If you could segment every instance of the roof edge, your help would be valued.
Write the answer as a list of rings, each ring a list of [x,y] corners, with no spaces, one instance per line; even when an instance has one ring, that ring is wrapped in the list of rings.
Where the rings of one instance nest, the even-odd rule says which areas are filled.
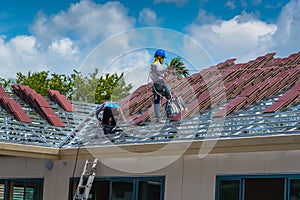
[[[4,143],[0,142],[0,155],[7,156],[25,157],[36,158],[48,159],[55,160],[60,160],[59,149],[55,148],[45,147],[29,145],[19,144]]]
[[[134,157],[138,158],[164,156],[198,155],[202,157],[208,154],[242,153],[275,151],[281,151],[300,150],[300,135],[280,135],[251,137],[235,138],[220,138],[189,141],[180,141],[156,143],[132,144],[113,146],[115,145],[105,146],[85,146],[77,148],[53,148],[18,144],[0,143],[0,155],[36,158],[56,160],[79,160],[95,158],[101,159],[114,158],[130,158]]]
[[[114,146],[113,145],[107,146],[82,147],[76,148],[60,149],[60,159],[64,160],[87,159],[96,158],[100,159],[117,158],[129,158],[136,157],[140,158],[147,157],[192,155],[198,155],[202,157],[208,154],[242,153],[275,151],[279,151],[300,150],[300,135],[282,135],[278,136],[272,135],[274,136],[242,137],[244,138],[222,138],[190,141],[183,141],[163,143],[134,144]]]

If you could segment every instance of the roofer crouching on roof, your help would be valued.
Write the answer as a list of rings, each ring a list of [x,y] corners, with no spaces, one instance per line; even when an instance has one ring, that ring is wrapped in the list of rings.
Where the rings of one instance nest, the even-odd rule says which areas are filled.
[[[118,132],[121,132],[122,130],[118,128],[117,123],[117,122],[119,118],[122,114],[120,106],[116,103],[114,103],[110,101],[106,101],[96,108],[96,117],[99,121],[101,127],[102,126],[104,134],[106,135],[109,134],[114,134]]]
[[[157,49],[154,55],[154,61],[151,65],[151,67],[150,76],[154,84],[152,89],[154,97],[154,107],[156,122],[160,122],[161,120],[160,109],[159,111],[161,97],[165,97],[167,100],[165,108],[166,113],[168,118],[172,118],[173,117],[171,109],[172,100],[171,96],[170,91],[165,82],[168,74],[173,70],[173,69],[172,65],[166,68],[163,67],[164,58],[166,58],[165,50],[161,49]]]

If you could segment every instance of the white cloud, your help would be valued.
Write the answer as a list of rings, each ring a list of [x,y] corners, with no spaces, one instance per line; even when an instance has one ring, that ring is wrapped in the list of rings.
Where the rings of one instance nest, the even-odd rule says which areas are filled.
[[[149,52],[145,49],[141,49],[139,50],[128,52],[128,53],[121,56],[110,65],[108,71],[115,71],[119,73],[120,73],[124,72],[125,76],[126,83],[132,83],[135,89],[141,85],[150,82],[149,77],[150,65],[152,61],[153,56],[149,54]]]
[[[74,47],[74,42],[69,39],[71,38],[62,38],[62,39],[54,41],[49,47],[49,50],[53,52],[54,53],[60,54],[62,56],[72,56],[77,54],[79,50],[78,49],[75,45]]]
[[[149,8],[144,8],[141,12],[140,10],[139,17],[138,21],[142,24],[146,26],[159,26],[160,22],[160,21],[157,16],[155,12]]]
[[[48,70],[51,72],[70,74],[77,67],[79,68],[81,63],[91,49],[104,40],[114,34],[133,28],[136,20],[128,16],[128,9],[119,2],[108,2],[104,4],[98,4],[89,0],[81,0],[80,2],[73,4],[68,8],[50,16],[47,15],[41,11],[37,14],[30,30],[33,35],[16,36],[15,38],[7,39],[4,36],[0,37],[0,77],[15,77],[17,70],[26,73],[29,71],[43,71]],[[114,48],[118,48],[116,45]]]
[[[28,71],[35,72],[50,71],[50,73],[69,74],[73,72],[72,71],[76,66],[79,67],[80,61],[80,57],[76,54],[78,54],[78,49],[74,45],[72,41],[67,38],[63,38],[55,41],[49,46],[47,50],[40,49],[40,45],[35,36],[20,35],[13,38],[7,41],[0,37],[0,77],[9,78],[15,78],[17,72],[21,72],[26,75]]]
[[[100,41],[112,35],[122,31],[127,30],[133,27],[135,22],[134,18],[128,17],[128,10],[121,3],[117,2],[108,2],[104,4],[99,4],[92,2],[88,0],[83,0],[78,3],[72,4],[68,10],[59,12],[57,15],[51,16],[47,16],[41,12],[37,16],[34,24],[31,29],[34,34],[41,38],[50,39],[52,40],[55,39],[59,36],[64,36],[69,35],[72,39],[71,35],[75,39],[81,40],[87,43],[91,42]]]
[[[208,52],[215,61],[216,63],[232,57],[236,58],[241,62],[246,62],[266,53],[275,52],[278,57],[286,57],[291,54],[299,52],[300,28],[300,0],[291,0],[282,9],[277,22],[272,25],[258,19],[254,15],[243,12],[242,15],[233,18],[227,21],[212,21],[207,20],[208,24],[198,24],[200,17],[204,18],[208,15],[199,11],[198,19],[196,17],[196,22],[187,27],[186,31],[190,36],[198,41]],[[257,5],[262,2],[258,0],[252,3]],[[246,4],[246,1],[240,1]]]
[[[0,38],[0,71],[1,77],[15,77],[17,72],[27,73],[29,71],[35,72],[33,71],[47,70],[43,61],[42,57],[44,56],[40,54],[38,48],[38,44],[34,36],[28,36],[22,35],[14,38],[7,42],[2,38]]]
[[[111,35],[125,31],[134,27],[136,20],[128,16],[128,9],[119,2],[108,2],[104,4],[98,4],[89,0],[83,0],[74,4],[67,9],[53,15],[49,16],[42,12],[38,13],[31,28],[32,35],[20,35],[7,40],[5,36],[0,36],[0,77],[14,77],[17,71],[21,71],[25,73],[29,71],[39,71],[48,70],[59,73],[70,73],[75,67],[79,67],[88,52],[100,42],[104,43]],[[277,23],[273,24],[266,23],[251,14],[244,13],[227,21],[222,20],[218,20],[212,15],[201,9],[194,23],[185,28],[186,33],[198,42],[207,51],[214,61],[218,62],[233,57],[238,59],[238,61],[244,62],[266,53],[275,52],[280,56],[285,56],[299,51],[300,29],[300,0],[291,0],[282,10]],[[142,40],[148,41],[152,39],[145,34],[139,34],[138,39],[133,33],[129,38],[126,34],[102,48],[99,54],[95,53],[96,59],[95,66],[105,66],[117,56],[111,52],[123,52],[135,46],[140,47],[139,43],[148,44]],[[161,21],[153,10],[146,8],[140,12],[138,20],[148,26],[155,26]],[[155,37],[161,43],[151,46],[154,41],[150,41],[148,47],[167,46],[167,42],[173,41],[180,42],[168,36],[168,40],[160,39],[165,35],[160,32]],[[133,60],[138,65],[143,65],[149,62],[149,57],[145,54],[139,54],[145,62],[141,62],[132,58],[128,59],[122,58],[122,67],[126,66]],[[155,3],[175,3],[178,5],[184,5],[188,0],[154,0]],[[104,57],[99,57],[100,53],[105,57],[111,56],[106,63],[100,64]],[[173,46],[169,45],[169,50],[176,49],[177,44]],[[259,0],[255,2],[260,4]]]
[[[207,51],[213,59],[217,62],[225,60],[232,57],[236,58],[240,61],[247,61],[254,58],[259,55],[266,53],[269,49],[268,47],[271,42],[271,36],[275,33],[276,29],[276,25],[272,24],[268,24],[262,21],[256,19],[252,16],[246,13],[242,13],[244,14],[235,17],[230,20],[226,21],[218,21],[214,23],[202,25],[192,24],[186,28],[189,35],[193,38],[197,40]]]
[[[181,33],[168,29],[149,27],[144,28],[133,29],[108,39],[95,48],[83,63],[82,62],[81,72],[87,73],[91,73],[95,67],[99,67],[99,74],[101,75],[110,72],[125,72],[125,77],[128,83],[133,83],[135,87],[148,82],[148,75],[155,50],[158,48],[164,48],[167,53],[167,57],[164,62],[170,63],[171,59],[178,56],[187,61],[189,69],[194,69],[200,66],[199,61],[203,65],[204,58],[207,65],[207,56],[199,46],[191,39],[187,39],[185,35]],[[194,53],[194,55],[190,55],[190,53]]]
[[[18,36],[10,40],[9,44],[10,48],[10,49],[14,49],[16,52],[17,53],[21,55],[32,55],[36,53],[38,44],[35,38],[36,37],[30,36],[20,35],[22,36]]]
[[[206,13],[208,12],[206,10],[200,9],[198,13],[198,15],[196,19],[196,21],[202,24],[206,23],[210,23],[216,21],[216,17],[210,13]]]
[[[300,0],[291,0],[282,10],[280,15],[279,18],[277,26],[278,26],[278,30],[277,31],[272,39],[274,46],[275,51],[282,55],[287,56],[292,53],[295,53],[299,51],[300,31],[300,12],[299,14],[300,6]]]

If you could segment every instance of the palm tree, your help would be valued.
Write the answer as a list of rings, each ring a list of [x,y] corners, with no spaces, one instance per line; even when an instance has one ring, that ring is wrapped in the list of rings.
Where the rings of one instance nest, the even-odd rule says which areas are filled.
[[[190,71],[186,68],[184,63],[182,62],[180,57],[176,57],[171,60],[170,66],[174,66],[175,72],[176,70],[177,77],[178,79],[182,79],[180,78],[186,77],[190,75],[189,72]]]

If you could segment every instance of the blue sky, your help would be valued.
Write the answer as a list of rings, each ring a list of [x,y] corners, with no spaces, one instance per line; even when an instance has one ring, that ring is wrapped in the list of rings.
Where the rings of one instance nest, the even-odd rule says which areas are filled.
[[[246,62],[259,56],[272,52],[276,52],[277,56],[284,57],[299,51],[300,27],[300,0],[250,0],[199,0],[127,0],[113,1],[91,0],[62,0],[58,1],[30,0],[0,0],[0,77],[15,77],[16,72],[40,71],[47,70],[51,72],[70,74],[73,69],[83,69],[83,63],[87,63],[87,58],[95,48],[116,35],[125,33],[129,30],[146,27],[154,27],[166,29],[164,38],[159,37],[159,43],[163,49],[165,40],[170,40],[167,35],[170,31],[174,31],[181,35],[185,35],[201,46],[210,58],[216,64],[230,58],[237,58],[237,62]],[[126,62],[134,63],[138,66],[145,66],[151,63],[152,57],[151,44],[143,44],[147,50],[132,54],[121,62],[113,62],[122,65]],[[110,51],[114,51],[113,48],[121,49],[129,45],[130,37],[121,41],[115,41],[111,43]],[[174,45],[170,51],[175,52],[184,52],[183,47]],[[108,55],[97,54],[99,60],[105,60]],[[189,51],[193,54],[186,57],[200,55],[198,51]],[[111,60],[100,64],[103,69],[113,58]],[[205,68],[210,66],[197,66],[195,68]]]

